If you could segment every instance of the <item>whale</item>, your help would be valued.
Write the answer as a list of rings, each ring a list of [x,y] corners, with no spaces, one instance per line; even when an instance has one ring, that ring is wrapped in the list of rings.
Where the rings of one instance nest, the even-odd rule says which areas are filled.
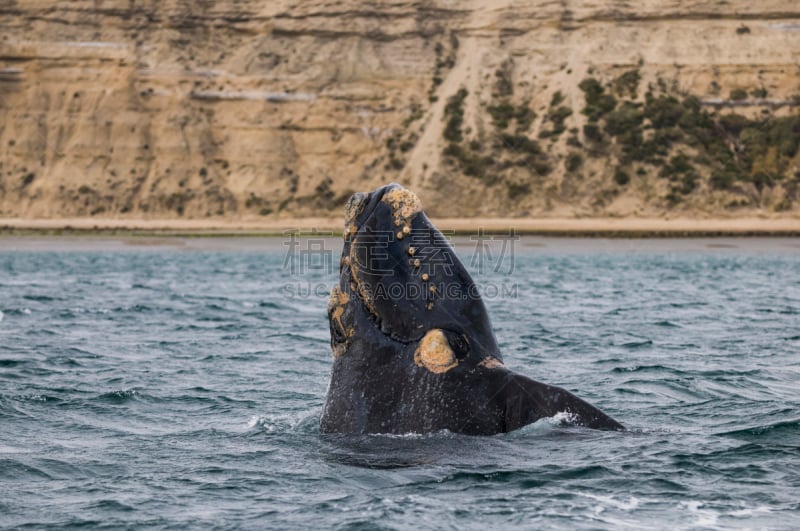
[[[327,309],[333,361],[327,394],[318,425],[321,433],[384,434],[428,433],[445,430],[464,435],[490,435],[508,432],[549,417],[562,418],[575,425],[593,429],[624,430],[623,425],[569,391],[528,378],[507,368],[479,290],[447,239],[428,218],[416,193],[394,182],[372,191],[353,194],[345,205],[344,239],[338,281],[331,291]]]

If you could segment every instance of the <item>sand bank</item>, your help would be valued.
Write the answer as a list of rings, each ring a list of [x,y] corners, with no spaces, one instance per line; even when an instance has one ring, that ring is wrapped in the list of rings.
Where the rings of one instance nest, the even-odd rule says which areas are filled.
[[[487,233],[508,233],[512,230],[519,234],[561,236],[646,237],[758,236],[800,236],[800,218],[744,218],[722,219],[656,218],[585,218],[581,219],[551,218],[433,218],[434,223],[443,231],[451,231],[457,234],[473,234],[481,230]],[[340,234],[342,229],[342,218],[321,218],[231,220],[227,219],[130,219],[74,218],[52,219],[0,219],[0,231],[7,233],[41,233],[48,234],[71,233],[120,233],[166,235],[282,235],[288,231],[313,232]]]

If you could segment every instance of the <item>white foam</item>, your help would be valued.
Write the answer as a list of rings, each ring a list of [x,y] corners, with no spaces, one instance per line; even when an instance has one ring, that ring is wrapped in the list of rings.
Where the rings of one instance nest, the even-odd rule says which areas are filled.
[[[251,416],[247,423],[247,429],[259,428],[268,433],[274,433],[293,432],[300,429],[309,422],[316,421],[318,413],[313,410],[303,413],[282,414],[266,415],[257,415]]]
[[[704,502],[692,500],[693,501],[683,502],[678,506],[685,508],[693,515],[697,518],[697,519],[694,525],[702,527],[707,527],[716,525],[719,517],[719,512],[711,509],[703,509]]]
[[[575,424],[578,420],[577,416],[573,413],[568,411],[563,411],[557,413],[551,417],[546,418],[545,420],[552,425],[556,426],[560,425]]]
[[[0,322],[2,322],[4,318],[4,314],[1,310],[0,312]]]
[[[627,512],[632,511],[639,507],[640,503],[639,499],[633,496],[629,497],[627,501],[617,499],[611,496],[606,496],[583,493],[581,495],[600,502],[606,506],[610,506],[617,509]],[[598,505],[595,510],[595,514],[599,514],[605,510],[604,505]]]
[[[772,509],[763,505],[758,507],[738,510],[730,512],[729,515],[733,517],[746,517],[753,516],[757,514],[762,514],[771,513]]]
[[[11,454],[26,453],[30,453],[33,451],[26,448],[4,445],[0,444],[0,454]]]

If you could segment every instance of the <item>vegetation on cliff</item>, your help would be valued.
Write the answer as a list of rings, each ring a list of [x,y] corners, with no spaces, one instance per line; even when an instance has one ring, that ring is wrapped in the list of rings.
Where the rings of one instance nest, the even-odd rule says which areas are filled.
[[[765,207],[778,211],[790,210],[799,199],[800,175],[798,168],[798,150],[800,146],[800,114],[777,116],[766,109],[757,117],[748,117],[732,112],[709,111],[696,96],[671,92],[663,82],[647,87],[641,98],[639,69],[633,69],[605,82],[588,76],[577,85],[585,100],[580,113],[585,119],[580,131],[560,89],[555,91],[536,132],[529,131],[537,114],[525,103],[516,105],[510,100],[513,90],[502,70],[497,70],[498,86],[507,87],[494,92],[495,100],[483,110],[488,116],[482,120],[493,124],[489,131],[468,136],[463,133],[464,105],[468,92],[463,88],[446,103],[444,137],[447,143],[443,153],[451,168],[478,179],[487,186],[504,185],[511,199],[542,190],[542,178],[553,172],[555,143],[570,126],[570,135],[564,143],[568,150],[564,160],[564,180],[581,179],[584,161],[601,161],[608,170],[607,187],[595,189],[595,204],[602,205],[631,188],[653,179],[663,182],[656,192],[651,191],[645,201],[670,210],[693,199],[701,201],[712,192],[725,192],[724,208]],[[737,89],[730,94],[733,102],[748,97],[747,90]],[[764,98],[764,89],[753,90],[754,97]],[[544,149],[533,137],[550,142]]]

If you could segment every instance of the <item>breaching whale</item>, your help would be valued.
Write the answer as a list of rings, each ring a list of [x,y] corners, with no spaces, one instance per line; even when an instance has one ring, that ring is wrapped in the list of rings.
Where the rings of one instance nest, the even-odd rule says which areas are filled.
[[[354,194],[346,205],[344,242],[338,284],[332,289],[328,308],[333,358],[331,380],[320,419],[321,433],[422,433],[441,430],[473,435],[486,435],[511,431],[541,419],[565,412],[574,424],[597,429],[624,429],[622,425],[598,409],[564,389],[539,382],[506,369],[483,302],[474,283],[445,237],[427,218],[415,193],[393,182],[372,192]]]

